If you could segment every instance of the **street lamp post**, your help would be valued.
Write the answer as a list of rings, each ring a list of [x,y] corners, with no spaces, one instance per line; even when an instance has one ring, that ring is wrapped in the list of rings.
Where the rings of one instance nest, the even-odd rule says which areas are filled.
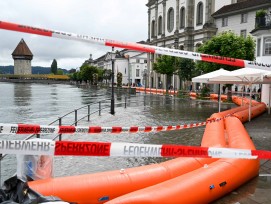
[[[114,47],[112,47],[111,57],[112,65],[112,77],[111,81],[112,83],[111,87],[112,85],[111,100],[111,107],[110,112],[113,116],[115,113],[115,104],[114,99],[115,101],[114,96],[114,76],[115,78],[114,73],[115,59],[116,53],[114,51]]]
[[[131,91],[131,87],[130,80],[131,82],[130,75],[130,57],[127,53],[127,55],[125,55],[126,60],[127,58],[128,64],[128,92],[130,95]]]
[[[146,87],[147,83],[146,85],[147,79],[147,70],[145,69],[144,68],[143,75],[145,82],[144,80],[145,88],[145,95],[146,93]]]

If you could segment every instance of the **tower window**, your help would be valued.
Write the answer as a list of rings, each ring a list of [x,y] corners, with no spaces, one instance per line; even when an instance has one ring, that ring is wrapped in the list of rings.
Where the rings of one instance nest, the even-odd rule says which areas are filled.
[[[162,33],[162,16],[159,16],[158,21],[158,35],[161,35]]]
[[[180,27],[181,29],[185,27],[185,9],[183,6],[180,10]]]
[[[199,2],[197,6],[197,15],[196,19],[197,25],[202,25],[203,23],[203,3],[201,2]]]
[[[174,11],[172,7],[171,8],[170,7],[168,11],[167,22],[167,28],[168,32],[172,32],[174,28]]]

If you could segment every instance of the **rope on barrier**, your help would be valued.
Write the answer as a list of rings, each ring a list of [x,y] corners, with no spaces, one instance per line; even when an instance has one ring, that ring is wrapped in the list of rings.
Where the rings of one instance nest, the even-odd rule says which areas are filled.
[[[124,143],[95,142],[58,141],[39,140],[0,140],[0,154],[12,154],[35,155],[45,155],[68,156],[95,156],[118,157],[190,157],[213,158],[225,158],[248,159],[264,159],[271,160],[271,151],[228,148],[203,147],[195,146],[189,146],[169,144],[156,145],[152,144]]]
[[[208,120],[205,122],[187,124],[171,126],[151,126],[139,127],[135,126],[131,127],[121,127],[115,126],[111,127],[89,126],[90,127],[70,126],[51,126],[32,124],[8,124],[0,123],[0,134],[69,134],[80,133],[84,134],[105,133],[117,133],[115,134],[124,133],[135,133],[139,132],[144,133],[151,132],[170,131],[177,130],[186,129],[204,126],[209,123],[217,122],[225,118],[224,116],[223,118],[213,119]]]

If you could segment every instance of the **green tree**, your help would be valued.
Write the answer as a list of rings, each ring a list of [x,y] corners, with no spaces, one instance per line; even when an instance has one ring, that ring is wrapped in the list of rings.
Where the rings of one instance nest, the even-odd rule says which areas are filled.
[[[253,61],[255,58],[254,54],[255,52],[255,43],[253,39],[250,35],[245,38],[241,36],[239,36],[230,31],[226,32],[224,32],[215,36],[208,41],[203,44],[199,47],[198,52],[206,54],[210,54],[212,55],[228,57],[242,59]],[[203,62],[201,61],[197,63],[197,68],[206,73],[217,70],[221,68],[231,71],[239,68],[238,67],[218,64],[217,63]]]
[[[101,68],[97,68],[98,73],[97,71],[98,77],[98,81],[101,82],[103,81],[104,77],[105,69]]]
[[[159,57],[158,57],[156,61],[153,66],[153,70],[157,72],[157,73],[164,74],[167,76],[166,86],[166,90],[168,90],[168,87],[171,83],[171,77],[176,70],[176,64],[175,57],[171,56],[163,55]]]
[[[107,84],[107,80],[110,80],[112,77],[112,70],[110,69],[106,69],[105,68],[103,77],[106,81],[106,85]]]
[[[122,74],[123,73],[119,72],[117,74],[117,87],[122,87]]]
[[[57,71],[57,75],[63,75],[64,74],[63,70],[59,69]]]
[[[183,80],[187,81],[191,81],[192,77],[194,76],[195,70],[195,62],[193,60],[184,58],[177,58],[177,72],[181,82]]]
[[[97,67],[88,65],[87,64],[83,64],[80,68],[80,72],[81,78],[83,81],[90,81],[92,84],[93,80],[93,75],[94,73],[98,73]]]
[[[98,73],[94,73],[93,75],[93,79],[92,83],[93,85],[97,85],[98,83]]]
[[[57,70],[58,70],[57,66],[57,62],[56,59],[54,59],[51,65],[51,73],[56,74],[57,74]]]
[[[198,52],[206,54],[210,54],[212,55],[228,57],[247,60],[252,61],[255,59],[254,52],[255,54],[255,43],[253,39],[250,35],[245,38],[237,35],[230,31],[226,31],[213,37],[208,41],[203,44],[199,47]],[[217,64],[217,63],[204,62],[200,61],[201,62],[197,62],[197,67],[198,71],[202,71],[203,73],[207,73],[223,68],[230,71],[238,69],[238,67],[226,65]],[[229,91],[228,94],[228,100],[231,100],[231,85],[227,85]]]

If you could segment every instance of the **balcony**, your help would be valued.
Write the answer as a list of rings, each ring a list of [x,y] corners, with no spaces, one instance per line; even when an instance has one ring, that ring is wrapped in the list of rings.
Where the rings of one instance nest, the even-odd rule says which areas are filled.
[[[255,29],[270,29],[271,27],[271,15],[266,14],[265,16],[256,16],[255,21]]]

